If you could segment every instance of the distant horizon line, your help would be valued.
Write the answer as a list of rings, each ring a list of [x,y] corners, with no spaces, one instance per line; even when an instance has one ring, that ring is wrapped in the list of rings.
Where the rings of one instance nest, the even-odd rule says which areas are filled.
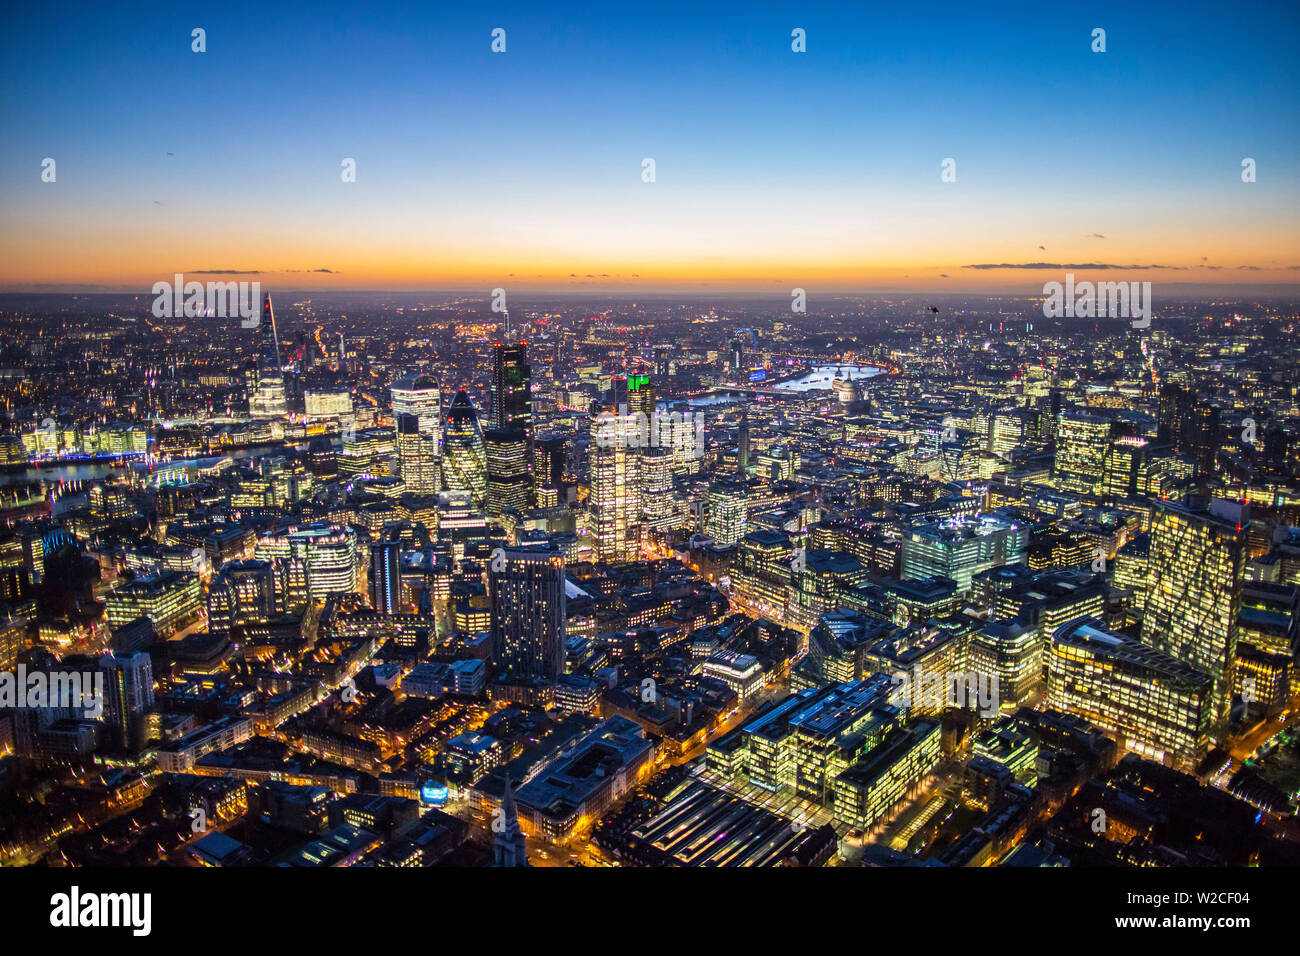
[[[607,298],[664,298],[685,296],[708,298],[743,296],[751,298],[789,301],[791,292],[749,287],[685,287],[637,288],[622,286],[608,288],[508,285],[492,287],[368,288],[331,289],[276,286],[254,280],[223,280],[259,282],[264,292],[282,295],[454,295],[491,300],[494,288],[504,288],[508,295]],[[908,287],[818,288],[814,285],[790,287],[804,289],[809,299],[901,296],[1009,298],[1041,298],[1044,294],[1039,288],[983,287],[940,288],[936,287]],[[1256,284],[1153,283],[1153,287],[1167,294],[1230,298],[1288,295],[1300,296],[1300,282]],[[54,287],[50,284],[0,286],[0,296],[129,296],[144,299],[154,299],[154,293],[133,287],[73,284]]]

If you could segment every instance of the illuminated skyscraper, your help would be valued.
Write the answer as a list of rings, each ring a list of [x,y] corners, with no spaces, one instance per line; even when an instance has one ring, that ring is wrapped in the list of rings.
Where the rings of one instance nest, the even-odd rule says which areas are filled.
[[[1076,412],[1062,412],[1058,421],[1056,435],[1056,448],[1053,475],[1061,488],[1083,494],[1100,494],[1103,488],[1106,456],[1110,446],[1111,422],[1103,417]]]
[[[1176,384],[1167,383],[1160,389],[1158,411],[1158,439],[1164,443],[1172,443],[1177,453],[1193,458],[1201,471],[1212,471],[1218,442],[1219,410],[1199,397],[1195,390],[1185,389]]]
[[[655,387],[651,384],[649,375],[644,373],[633,373],[628,376],[626,381],[627,397],[627,410],[630,414],[643,416],[645,421],[649,421],[655,410],[656,404]]]
[[[1021,704],[1026,702],[1041,684],[1043,644],[1037,629],[1024,619],[1007,618],[1000,620],[990,620],[976,633],[971,636],[967,651],[969,668],[978,673],[994,675],[999,689],[999,696],[1002,704]]]
[[[747,499],[745,487],[738,482],[722,481],[713,483],[709,490],[709,509],[708,532],[719,545],[728,546],[738,543],[747,531]]]
[[[1021,563],[1024,559],[1029,536],[1028,528],[1022,524],[991,513],[978,517],[950,519],[912,527],[902,536],[900,562],[902,579],[917,580],[940,576],[950,578],[956,583],[958,591],[965,593],[971,590],[974,575],[1000,566]]]
[[[277,328],[269,292],[264,297],[259,328],[261,342],[257,360],[256,387],[249,401],[249,412],[252,418],[277,418],[288,414],[289,409]]]
[[[533,431],[531,384],[531,370],[526,357],[527,342],[508,344],[494,343],[493,368],[493,409],[492,428],[500,430],[522,430],[531,442]]]
[[[643,537],[642,528],[650,526],[652,516],[661,526],[672,509],[671,458],[669,458],[667,480],[664,481],[663,452],[670,450],[651,443],[658,437],[652,428],[656,411],[656,394],[648,373],[629,373],[625,384],[629,434],[637,436],[630,446],[629,473],[635,485],[639,504],[630,519],[635,528],[629,528],[629,534],[637,538]],[[647,496],[651,494],[663,496],[652,503]]]
[[[748,416],[748,405],[742,409],[740,424],[738,430],[737,471],[742,477],[746,474],[749,467],[751,455],[751,440]]]
[[[1214,680],[1214,712],[1216,724],[1226,720],[1231,700],[1232,677],[1238,634],[1249,518],[1247,505],[1215,499],[1207,510],[1195,510],[1183,504],[1163,501],[1154,512],[1150,535],[1145,606],[1142,625],[1142,642],[1200,670]]]
[[[662,531],[671,529],[674,523],[675,513],[673,478],[673,450],[663,443],[642,448],[639,466],[640,496],[643,521],[651,530]]]
[[[394,382],[391,387],[392,409],[395,418],[404,414],[417,416],[420,431],[433,437],[435,454],[441,440],[441,392],[437,379],[427,374],[406,376]]]
[[[770,529],[760,528],[745,535],[739,544],[737,558],[732,568],[732,576],[735,587],[746,601],[775,620],[782,620],[791,580],[792,542],[785,533]]]
[[[400,612],[402,604],[400,565],[402,541],[393,539],[385,539],[371,543],[370,551],[369,582],[372,606],[381,613],[390,615]]]
[[[292,577],[306,599],[318,600],[334,593],[355,593],[358,582],[358,571],[356,553],[356,532],[350,527],[339,528],[322,522],[302,527],[293,527],[263,534],[256,542],[255,555],[259,560],[268,560],[291,566]],[[282,607],[290,606],[283,598],[278,596]],[[300,574],[301,584],[296,580]]]
[[[699,474],[706,449],[706,438],[703,412],[658,412],[652,427],[653,441],[671,447],[674,458],[674,475],[679,477]]]
[[[563,434],[535,439],[533,455],[534,466],[533,471],[537,502],[541,507],[561,503],[565,481],[566,451],[566,440]]]
[[[344,435],[341,454],[336,458],[339,475],[347,476],[360,474],[383,475],[391,474],[390,465],[396,449],[395,431],[388,428],[370,428],[347,431]]]
[[[103,716],[110,741],[115,748],[132,750],[142,742],[142,723],[145,713],[155,702],[151,659],[148,653],[141,652],[133,654],[116,654],[99,658],[99,668],[105,672],[104,685]]]
[[[408,492],[421,495],[435,494],[440,490],[439,471],[439,461],[435,451],[435,437],[423,429],[417,415],[404,413],[396,415],[396,442],[400,473]]]
[[[633,559],[637,549],[633,534],[639,511],[639,489],[634,470],[636,457],[630,445],[634,441],[628,417],[605,408],[591,420],[589,457],[591,490],[589,505],[594,521],[597,557],[605,561],[624,561]]]
[[[446,416],[443,437],[443,457],[442,464],[444,489],[469,492],[475,510],[482,510],[485,504],[487,477],[485,449],[477,413],[467,393],[461,388],[453,401]]]
[[[213,632],[225,632],[237,625],[266,622],[276,616],[275,576],[270,561],[228,561],[212,580],[207,597],[208,629]]]
[[[558,551],[533,548],[506,548],[494,555],[489,572],[490,623],[493,659],[499,671],[512,680],[539,680],[553,682],[564,672],[566,604],[565,557]]]
[[[510,509],[521,511],[529,507],[532,497],[532,475],[529,465],[527,434],[520,430],[503,430],[493,429],[484,434],[484,440],[487,475],[486,508],[488,514],[495,517]]]
[[[1046,707],[1079,716],[1119,736],[1122,745],[1154,759],[1192,770],[1207,752],[1214,711],[1210,677],[1200,670],[1157,649],[1110,631],[1098,618],[1079,618],[1056,629],[1049,649]]]
[[[1103,492],[1106,497],[1116,499],[1148,493],[1148,483],[1151,471],[1149,441],[1141,436],[1120,436],[1112,439],[1109,445],[1105,460]]]
[[[13,617],[0,621],[0,670],[11,670],[17,662],[19,654],[27,648],[27,619],[23,617]]]
[[[1037,413],[1035,409],[1011,406],[998,409],[990,420],[988,450],[999,457],[1006,457],[1036,437],[1037,427]]]

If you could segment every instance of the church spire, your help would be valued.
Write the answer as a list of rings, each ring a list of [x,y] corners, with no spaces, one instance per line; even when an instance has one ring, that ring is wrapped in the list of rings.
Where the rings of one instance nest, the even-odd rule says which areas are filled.
[[[526,855],[526,840],[519,823],[516,803],[510,778],[507,773],[500,811],[491,826],[495,833],[494,842],[494,865],[502,867],[515,867],[528,866]]]

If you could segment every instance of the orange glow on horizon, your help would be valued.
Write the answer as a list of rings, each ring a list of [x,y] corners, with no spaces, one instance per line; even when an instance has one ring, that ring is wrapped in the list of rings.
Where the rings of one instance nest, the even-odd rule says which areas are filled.
[[[711,250],[695,251],[698,240],[683,241],[681,249],[659,240],[638,249],[628,238],[599,250],[565,237],[542,249],[532,243],[471,240],[456,244],[426,239],[418,245],[405,237],[356,235],[353,242],[318,234],[232,236],[163,229],[132,240],[113,231],[90,228],[68,235],[9,234],[0,238],[0,288],[101,287],[102,291],[149,293],[153,283],[180,273],[199,280],[257,280],[265,287],[310,291],[347,290],[463,290],[478,296],[495,287],[600,292],[735,290],[786,295],[799,286],[811,295],[878,290],[1006,290],[1020,295],[1041,293],[1042,285],[1072,270],[1077,280],[1148,279],[1154,286],[1191,284],[1232,288],[1300,282],[1300,238],[1260,232],[1250,237],[1222,236],[1215,245],[1163,233],[1144,246],[1079,242],[1071,248],[1027,251],[1023,244],[968,236],[937,242],[861,240],[850,243],[827,241],[805,249],[762,249],[760,241],[734,241]],[[1088,270],[1086,265],[1100,262],[1119,266],[1155,264],[1165,268]],[[1047,268],[1000,268],[1001,264],[1023,265],[1046,262]]]

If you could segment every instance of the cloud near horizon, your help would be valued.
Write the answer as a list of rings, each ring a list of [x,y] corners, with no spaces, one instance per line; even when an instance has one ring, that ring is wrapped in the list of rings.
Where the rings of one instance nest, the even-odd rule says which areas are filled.
[[[247,270],[229,269],[210,269],[190,270],[183,274],[196,275],[244,275],[285,274],[297,274],[301,273],[314,274],[342,274],[337,270],[326,268],[319,268],[315,269],[298,269],[268,270],[252,269]]]
[[[1027,263],[969,264],[962,267],[966,269],[981,270],[1011,269],[1030,270],[1060,270],[1064,269],[1097,270],[1164,270],[1187,271],[1187,267],[1181,267],[1157,264],[1143,265],[1136,264],[1126,265],[1103,263],[1088,263],[1070,264],[1038,262]]]

